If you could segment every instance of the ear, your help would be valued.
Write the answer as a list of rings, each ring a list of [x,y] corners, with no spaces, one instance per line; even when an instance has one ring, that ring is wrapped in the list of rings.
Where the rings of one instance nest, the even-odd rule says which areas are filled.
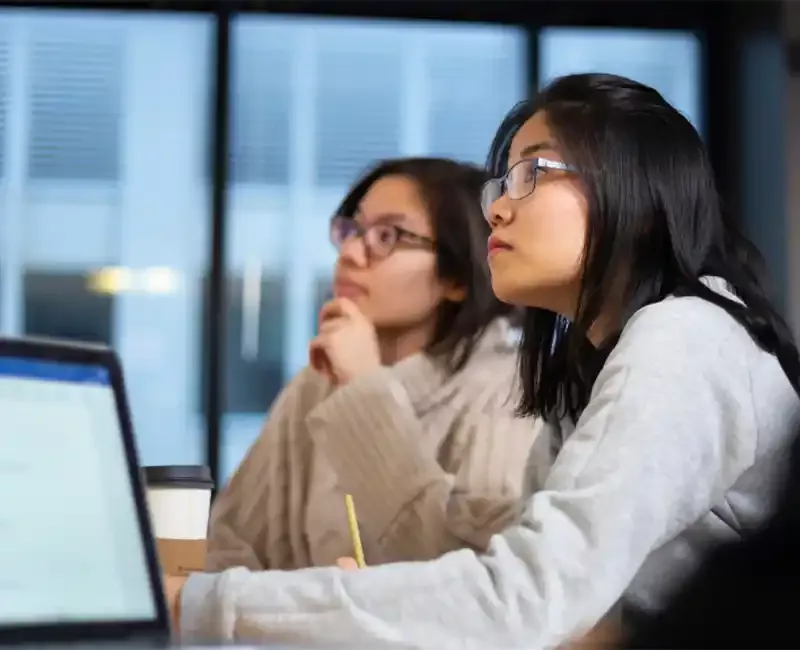
[[[450,285],[445,285],[443,293],[443,299],[450,302],[458,303],[464,301],[467,293],[466,288],[460,286]]]

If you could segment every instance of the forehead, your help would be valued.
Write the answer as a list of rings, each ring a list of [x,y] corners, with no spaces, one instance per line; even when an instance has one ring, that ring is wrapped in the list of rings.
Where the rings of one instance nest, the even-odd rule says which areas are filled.
[[[429,220],[427,207],[415,180],[409,177],[401,175],[389,175],[378,179],[369,189],[359,203],[358,213],[363,221],[370,222],[392,215],[394,221],[401,221],[408,224],[421,225],[427,225]]]
[[[538,156],[557,159],[557,153],[554,143],[555,139],[547,123],[544,113],[540,111],[526,121],[518,131],[513,138],[509,150],[508,162],[509,166],[524,158],[528,158]]]

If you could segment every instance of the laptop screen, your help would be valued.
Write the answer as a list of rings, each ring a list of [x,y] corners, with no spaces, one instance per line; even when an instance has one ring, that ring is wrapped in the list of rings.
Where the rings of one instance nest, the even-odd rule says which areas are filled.
[[[5,558],[0,576],[0,625],[52,624],[112,621],[139,621],[157,618],[157,608],[154,600],[115,398],[108,371],[104,367],[0,356],[0,499],[0,557]]]

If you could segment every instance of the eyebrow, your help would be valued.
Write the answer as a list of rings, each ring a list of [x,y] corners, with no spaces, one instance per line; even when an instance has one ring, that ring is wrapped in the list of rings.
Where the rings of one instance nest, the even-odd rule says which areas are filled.
[[[399,222],[402,223],[407,221],[407,217],[401,213],[390,212],[388,213],[380,213],[370,219],[370,224],[385,223],[395,224]],[[366,216],[359,206],[353,215],[353,219]]]
[[[520,158],[525,158],[544,150],[554,151],[555,153],[556,149],[553,143],[546,141],[544,141],[524,147],[520,153]]]

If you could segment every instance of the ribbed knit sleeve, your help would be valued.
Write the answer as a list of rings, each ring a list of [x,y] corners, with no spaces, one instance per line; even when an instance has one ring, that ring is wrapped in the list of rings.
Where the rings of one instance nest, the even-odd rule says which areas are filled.
[[[227,485],[215,500],[211,513],[208,538],[207,571],[219,571],[240,565],[252,570],[294,568],[308,563],[307,559],[297,557],[298,550],[305,547],[304,540],[295,539],[302,535],[305,498],[305,470],[310,464],[310,447],[307,435],[297,429],[302,426],[308,410],[318,399],[320,381],[311,370],[303,370],[282,392],[276,400],[258,438]]]

